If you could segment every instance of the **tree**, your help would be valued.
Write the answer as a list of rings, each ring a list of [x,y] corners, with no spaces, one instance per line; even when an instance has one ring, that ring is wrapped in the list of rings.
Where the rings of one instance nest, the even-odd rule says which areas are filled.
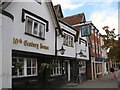
[[[114,60],[115,61],[119,61],[120,59],[120,54],[119,56],[120,50],[120,40],[116,40],[115,38],[119,35],[117,35],[114,33],[115,29],[113,29],[110,31],[108,26],[104,26],[103,29],[106,33],[105,35],[101,35],[102,39],[103,37],[104,45],[102,46],[101,47],[107,50],[108,48],[109,50],[108,55],[108,59]]]

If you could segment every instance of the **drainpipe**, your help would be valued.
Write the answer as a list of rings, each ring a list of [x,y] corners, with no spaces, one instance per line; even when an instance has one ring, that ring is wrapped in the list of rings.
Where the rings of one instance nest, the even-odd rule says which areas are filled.
[[[55,60],[57,60],[57,28],[55,28]]]

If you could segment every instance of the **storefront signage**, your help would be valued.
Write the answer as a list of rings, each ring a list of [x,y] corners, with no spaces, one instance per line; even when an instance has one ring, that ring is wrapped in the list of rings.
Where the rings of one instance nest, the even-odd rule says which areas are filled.
[[[49,48],[49,46],[44,45],[41,43],[37,43],[26,40],[25,40],[18,38],[13,38],[13,44],[23,44],[24,46],[33,47],[39,49],[44,49],[48,50]]]

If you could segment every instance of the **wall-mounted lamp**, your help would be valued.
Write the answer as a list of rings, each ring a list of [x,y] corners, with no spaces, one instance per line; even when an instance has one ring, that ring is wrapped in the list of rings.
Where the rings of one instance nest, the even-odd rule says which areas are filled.
[[[57,50],[58,52],[59,50],[62,56],[65,52],[65,50],[62,45],[61,49]]]
[[[79,55],[81,56],[79,57],[87,57],[87,56],[83,54],[82,50],[78,53],[76,53],[76,58],[78,54]]]

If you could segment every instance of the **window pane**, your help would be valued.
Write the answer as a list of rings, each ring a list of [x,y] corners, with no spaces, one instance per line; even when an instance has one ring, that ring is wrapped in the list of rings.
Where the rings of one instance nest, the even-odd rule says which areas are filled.
[[[24,58],[19,58],[19,61],[22,65],[22,69],[24,66]]]
[[[32,62],[32,67],[36,67],[36,60],[33,59]]]
[[[39,36],[43,38],[45,37],[45,25],[41,23],[40,22],[39,29]]]
[[[32,74],[35,75],[36,73],[36,68],[32,68]]]
[[[19,69],[19,73],[20,77],[22,75],[24,75],[24,68],[20,68],[22,69]]]
[[[31,67],[31,59],[27,59],[27,67]]]
[[[15,65],[17,61],[17,59],[16,58],[12,58],[12,76],[17,76],[17,69],[15,69]]]
[[[59,74],[59,68],[57,68],[57,74]]]
[[[69,40],[68,44],[69,43],[68,45],[71,46],[71,38],[72,37],[68,36]]]
[[[27,18],[26,25],[26,32],[31,34],[32,32],[32,26],[33,20],[29,18]]]
[[[17,59],[16,58],[12,58],[12,68],[15,68],[15,63],[16,65]]]
[[[36,22],[34,22],[33,34],[37,35],[38,31],[38,23]]]
[[[51,74],[52,76],[53,74],[53,69],[50,70]]]
[[[53,69],[53,74],[57,73],[56,72],[56,68]]]
[[[71,45],[73,48],[73,37],[71,37]]]
[[[12,68],[12,76],[17,76],[17,70],[14,68]]]
[[[62,68],[60,68],[60,74],[62,74]]]
[[[19,62],[22,62],[23,64],[24,60],[23,58],[19,58]]]
[[[27,68],[27,75],[31,75],[31,68]]]
[[[66,34],[64,34],[64,40],[63,44],[66,45],[68,45],[68,35]]]

